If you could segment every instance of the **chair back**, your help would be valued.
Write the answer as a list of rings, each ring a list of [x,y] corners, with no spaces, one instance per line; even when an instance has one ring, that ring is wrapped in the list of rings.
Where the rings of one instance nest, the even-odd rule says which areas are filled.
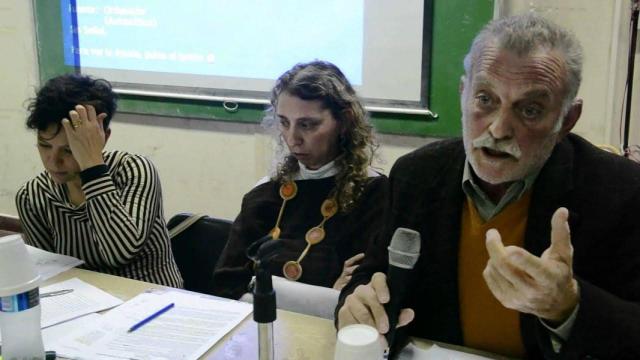
[[[213,294],[212,287],[213,271],[220,255],[225,247],[232,223],[228,220],[214,218],[201,214],[181,213],[172,217],[167,224],[171,241],[171,247],[176,263],[184,281],[184,289],[192,291],[209,294]]]
[[[0,236],[3,236],[22,232],[22,227],[19,218],[15,216],[4,214],[0,214]]]

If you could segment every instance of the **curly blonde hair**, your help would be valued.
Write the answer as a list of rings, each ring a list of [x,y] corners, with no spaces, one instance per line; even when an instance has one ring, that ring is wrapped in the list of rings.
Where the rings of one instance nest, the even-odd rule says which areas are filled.
[[[339,138],[339,150],[340,154],[336,160],[336,166],[340,169],[336,177],[336,187],[334,191],[334,195],[341,213],[350,211],[363,193],[368,177],[368,169],[378,147],[373,130],[366,113],[352,86],[338,67],[331,63],[317,60],[312,62],[298,64],[280,76],[271,92],[271,108],[262,125],[268,128],[275,128],[277,123],[274,113],[280,94],[285,93],[307,101],[320,101],[324,108],[330,110],[333,117],[343,130]],[[299,164],[296,158],[285,150],[282,137],[279,137],[278,146],[282,156],[278,163],[276,172],[272,179],[281,183],[292,179],[295,173],[299,172]]]

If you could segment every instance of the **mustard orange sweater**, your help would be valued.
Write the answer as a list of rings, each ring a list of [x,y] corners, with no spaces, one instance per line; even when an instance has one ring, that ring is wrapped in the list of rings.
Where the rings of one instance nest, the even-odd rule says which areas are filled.
[[[524,357],[524,346],[521,338],[519,313],[514,310],[507,309],[495,298],[487,286],[482,274],[489,258],[485,243],[485,235],[488,229],[495,228],[500,232],[504,246],[523,246],[529,205],[532,191],[527,191],[521,198],[509,205],[497,215],[486,222],[482,220],[471,200],[467,198],[463,206],[461,235],[459,251],[458,279],[461,321],[464,341],[464,345],[470,347],[515,357]]]

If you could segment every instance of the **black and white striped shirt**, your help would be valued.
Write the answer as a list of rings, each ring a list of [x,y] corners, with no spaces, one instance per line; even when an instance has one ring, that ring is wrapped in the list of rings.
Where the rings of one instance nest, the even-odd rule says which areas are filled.
[[[82,189],[85,195],[85,202],[78,206],[71,204],[68,198],[66,185],[56,184],[45,171],[21,187],[16,196],[16,203],[27,241],[31,245],[53,252],[73,256],[84,260],[86,269],[174,287],[182,287],[182,279],[173,257],[163,213],[161,187],[157,171],[151,162],[144,157],[120,151],[103,152],[106,167],[89,181],[83,182]]]

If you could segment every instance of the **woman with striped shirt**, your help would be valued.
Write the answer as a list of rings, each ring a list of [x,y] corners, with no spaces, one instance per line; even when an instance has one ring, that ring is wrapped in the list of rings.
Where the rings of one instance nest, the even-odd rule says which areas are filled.
[[[173,287],[182,287],[182,280],[172,254],[163,214],[160,182],[156,169],[149,160],[141,156],[119,151],[102,151],[110,135],[109,123],[116,110],[116,95],[107,81],[74,74],[67,74],[49,80],[38,92],[29,105],[30,114],[26,126],[36,130],[38,149],[45,171],[22,186],[16,195],[16,203],[27,241],[31,245],[50,251],[83,259],[87,269]]]

